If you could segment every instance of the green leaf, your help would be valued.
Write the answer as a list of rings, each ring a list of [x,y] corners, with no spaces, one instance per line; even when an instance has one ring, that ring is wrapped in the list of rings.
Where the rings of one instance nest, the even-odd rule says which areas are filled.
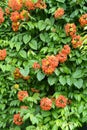
[[[44,120],[44,122],[45,124],[49,122],[51,119],[51,117],[46,117]]]
[[[81,78],[83,75],[82,70],[76,70],[72,75],[73,78]]]
[[[45,117],[49,117],[51,114],[51,112],[49,111],[41,111],[42,116]]]
[[[63,76],[59,76],[59,82],[64,86],[66,83],[66,78]]]
[[[29,72],[29,68],[27,66],[26,68],[22,69],[24,68],[20,68],[20,73],[24,76],[28,76]]]
[[[33,125],[34,124],[38,124],[38,119],[32,114],[30,114],[30,119]]]
[[[45,36],[42,32],[40,35],[40,39],[44,42],[45,42]]]
[[[22,44],[21,42],[16,42],[15,45],[17,51],[19,51]]]
[[[35,130],[36,129],[35,126],[30,126],[26,127],[26,130]]]
[[[13,129],[16,130],[21,130],[21,128],[17,126]]]
[[[66,81],[69,86],[73,85],[72,84],[72,81],[70,76],[66,76]]]
[[[66,1],[64,0],[55,0],[61,3],[64,3]]]
[[[29,120],[30,114],[31,113],[27,113],[27,114],[23,116],[23,121],[26,121],[28,118]]]
[[[44,30],[46,27],[46,25],[44,21],[42,20],[41,19],[38,23],[38,27],[40,31]]]
[[[43,74],[40,70],[37,74],[37,78],[39,82],[40,81],[44,79],[45,78],[45,74]]]
[[[58,130],[58,126],[55,124],[52,129],[53,130]]]
[[[19,53],[22,58],[27,58],[27,54],[26,51],[22,50],[19,52]]]
[[[54,85],[56,82],[56,78],[51,76],[49,77],[48,78],[48,82],[50,86]]]
[[[79,90],[83,85],[83,80],[81,79],[79,79],[75,81],[74,84]]]
[[[37,41],[36,40],[32,40],[29,44],[29,45],[33,50],[37,50]]]
[[[26,45],[31,39],[31,36],[27,34],[26,33],[23,37],[23,41]]]
[[[56,120],[58,117],[58,115],[56,111],[54,111],[53,110],[52,115]]]
[[[60,72],[56,67],[55,71],[54,71],[57,76],[59,76]]]

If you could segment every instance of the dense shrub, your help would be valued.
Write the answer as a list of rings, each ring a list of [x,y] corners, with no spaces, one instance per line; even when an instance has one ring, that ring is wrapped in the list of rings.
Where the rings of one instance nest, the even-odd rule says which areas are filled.
[[[85,123],[87,123],[87,60],[87,52],[86,54],[87,46],[87,36],[86,32],[87,28],[87,8],[86,6],[87,0],[44,0],[8,0],[3,0],[0,4],[0,129],[3,130],[74,130],[81,126]]]

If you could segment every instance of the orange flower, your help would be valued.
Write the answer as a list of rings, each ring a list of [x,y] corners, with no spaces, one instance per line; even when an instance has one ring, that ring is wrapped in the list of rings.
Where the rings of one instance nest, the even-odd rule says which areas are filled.
[[[85,14],[83,14],[79,19],[79,23],[80,21],[81,26],[83,26],[87,25],[87,13]]]
[[[0,23],[1,25],[4,21],[4,13],[1,7],[0,8]]]
[[[22,76],[20,72],[19,68],[16,68],[14,72],[14,75],[15,79],[22,78]]]
[[[50,56],[48,56],[44,59],[42,59],[42,71],[46,74],[52,74],[55,70],[58,65],[59,62],[56,56],[52,55]]]
[[[14,75],[15,79],[22,78],[25,80],[27,80],[31,77],[29,76],[24,76],[20,73],[20,69],[18,68],[16,68],[14,72]]]
[[[22,106],[19,108],[24,109],[28,109],[28,106]]]
[[[35,69],[40,69],[40,64],[36,62],[35,61],[32,67]]]
[[[16,31],[14,32],[18,31],[20,23],[21,22],[12,22],[12,27],[13,31]]]
[[[13,120],[14,124],[19,125],[23,124],[23,121],[21,116],[20,118],[20,113],[16,114],[15,114],[13,118]]]
[[[2,49],[4,50],[0,50],[0,60],[5,60],[6,56],[7,56],[6,49]]]
[[[7,6],[7,8],[5,8],[6,15],[9,15],[10,14],[10,10]]]
[[[29,19],[29,14],[27,10],[22,10],[20,13],[20,19],[24,21]]]
[[[73,46],[73,48],[76,48],[82,45],[82,41],[80,37],[80,35],[77,35],[73,37],[71,42]]]
[[[46,7],[46,3],[41,0],[38,0],[35,4],[35,8],[45,9]]]
[[[19,91],[18,94],[18,99],[21,101],[23,101],[24,98],[29,96],[27,91]]]
[[[62,108],[66,107],[67,103],[67,98],[62,95],[61,95],[56,99],[55,103],[56,107],[61,108]]]
[[[30,76],[22,76],[23,79],[26,80],[30,79]]]
[[[17,22],[20,18],[20,14],[16,11],[11,13],[11,17],[10,18],[12,22]]]
[[[64,14],[64,9],[63,8],[59,8],[54,12],[54,16],[57,20],[57,18],[61,18]]]
[[[56,56],[58,59],[60,63],[64,63],[67,59],[67,55],[61,52],[57,55]]]
[[[26,0],[25,2],[25,6],[29,9],[27,10],[34,10],[35,9],[35,5],[33,1],[31,0]]]
[[[64,45],[64,47],[61,52],[62,53],[66,55],[69,55],[70,53],[70,49],[69,45]]]
[[[10,0],[8,1],[8,5],[14,12],[15,10],[19,11],[22,7],[22,0]]]
[[[45,97],[41,99],[40,104],[41,109],[47,111],[51,109],[52,105],[52,100],[46,97],[45,99]]]
[[[67,35],[68,36],[74,37],[73,36],[75,35],[76,31],[76,25],[73,23],[67,23],[65,26],[65,31]]]
[[[41,91],[34,88],[31,88],[31,91],[37,93],[38,93],[40,92]]]

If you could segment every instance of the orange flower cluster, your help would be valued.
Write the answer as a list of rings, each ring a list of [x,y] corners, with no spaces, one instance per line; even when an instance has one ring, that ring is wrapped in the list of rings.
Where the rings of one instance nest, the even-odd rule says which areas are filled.
[[[71,41],[73,48],[76,48],[82,45],[82,41],[81,40],[80,35],[76,35],[76,26],[73,22],[72,24],[68,23],[67,25],[66,23],[65,29],[67,36],[71,36],[72,40],[73,41]]]
[[[40,64],[36,62],[35,61],[32,67],[35,69],[40,69]]]
[[[48,56],[44,59],[42,59],[42,71],[46,74],[52,74],[55,70],[59,63],[60,61],[60,63],[64,63],[67,59],[67,57],[70,53],[70,49],[69,45],[64,45],[64,47],[61,51],[60,53],[55,56],[54,55]]]
[[[14,32],[18,31],[20,23],[21,22],[12,22],[12,27],[13,31],[16,31]]]
[[[66,107],[67,103],[67,98],[62,95],[61,95],[56,99],[55,103],[56,107],[61,108],[62,108]]]
[[[25,2],[25,6],[29,9],[27,10],[33,10],[37,8],[43,9],[47,8],[46,7],[45,1],[44,3],[43,0],[39,0],[35,3],[31,0],[26,0]]]
[[[12,12],[10,18],[12,22],[16,22],[20,19],[20,15],[17,11],[13,11],[15,12]]]
[[[70,49],[69,45],[64,45],[64,46],[60,53],[56,55],[58,56],[55,57],[57,57],[60,63],[64,63],[67,59],[67,57],[70,53]]]
[[[45,9],[46,7],[46,3],[41,0],[38,0],[35,4],[35,8]]]
[[[41,109],[47,111],[51,109],[52,105],[52,100],[46,97],[45,97],[41,99],[40,104]]]
[[[42,71],[46,74],[52,74],[55,70],[58,65],[59,62],[57,57],[53,55],[49,56],[48,56],[44,59],[42,59]]]
[[[65,31],[67,35],[68,36],[69,36],[73,37],[76,33],[76,25],[73,23],[67,23],[65,26]]]
[[[83,26],[87,25],[87,13],[85,14],[83,14],[79,19],[79,23],[80,21],[81,26]]]
[[[19,68],[16,68],[14,72],[14,75],[15,79],[24,78],[22,79],[27,80],[31,77],[29,76],[23,76],[20,72]]]
[[[18,99],[21,101],[23,101],[24,98],[29,96],[27,91],[19,91],[18,94]]]
[[[0,23],[1,25],[4,21],[4,13],[1,7],[0,8]]]
[[[4,50],[0,50],[0,60],[5,60],[6,56],[7,56],[6,49],[2,49]]]
[[[64,9],[62,8],[58,8],[54,13],[54,18],[57,18],[55,19],[60,18],[64,15]]]
[[[22,10],[20,13],[20,18],[23,22],[24,21],[29,19],[29,12],[26,10]]]
[[[72,39],[71,44],[72,42],[73,48],[76,48],[82,45],[82,41],[80,35],[75,35]]]
[[[14,11],[19,11],[22,7],[22,0],[9,0],[8,2],[8,6]]]
[[[21,116],[20,118],[20,113],[16,114],[15,114],[13,118],[13,120],[14,124],[19,125],[23,124],[23,121]]]
[[[29,9],[27,10],[34,10],[35,9],[35,5],[33,1],[31,0],[26,0],[25,2],[25,6]]]

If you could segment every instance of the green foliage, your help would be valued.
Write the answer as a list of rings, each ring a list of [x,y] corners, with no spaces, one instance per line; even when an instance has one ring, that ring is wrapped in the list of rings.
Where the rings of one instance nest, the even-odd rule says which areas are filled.
[[[79,17],[87,12],[87,8],[86,6],[87,0],[45,0],[46,4],[47,4],[47,8],[43,10],[39,9],[34,10],[30,11],[31,15],[28,21],[24,21],[20,23],[20,26],[18,32],[13,32],[10,19],[4,14],[5,20],[0,26],[0,49],[6,49],[7,55],[6,59],[2,61],[0,59],[0,129],[3,130],[74,130],[81,126],[85,123],[87,123],[87,55],[86,50],[87,52],[87,33],[86,35],[87,26],[83,29],[80,25],[79,21]],[[66,62],[59,64],[51,75],[47,75],[43,72],[41,68],[39,69],[33,69],[33,63],[37,62],[42,66],[42,59],[49,55],[55,55],[61,51],[64,45],[68,44],[71,48],[71,52],[68,57]],[[56,98],[60,95],[64,95],[72,102],[64,108],[55,108],[55,102],[53,102],[52,107],[50,111],[45,111],[41,110],[40,105],[40,101],[43,97]],[[71,44],[71,37],[66,36],[65,32],[64,27],[66,23],[75,23],[77,27],[77,34],[81,35],[83,42],[82,46],[78,48],[74,49]],[[16,126],[13,122],[13,114],[19,113],[19,111],[24,123],[20,126]],[[58,19],[54,19],[54,11],[59,7],[64,8],[65,12],[62,18]],[[15,68],[19,68],[21,74],[25,77],[29,75],[31,77],[27,80],[21,79],[14,79],[14,72]],[[25,98],[22,103],[19,101],[17,95],[20,90],[28,91],[29,97]],[[3,0],[0,4],[4,11],[7,6],[6,1]],[[28,106],[28,109],[20,109],[20,106]],[[31,89],[32,88],[39,90],[39,92],[32,92]],[[19,88],[14,87],[18,83]],[[38,0],[32,0],[36,3]]]

